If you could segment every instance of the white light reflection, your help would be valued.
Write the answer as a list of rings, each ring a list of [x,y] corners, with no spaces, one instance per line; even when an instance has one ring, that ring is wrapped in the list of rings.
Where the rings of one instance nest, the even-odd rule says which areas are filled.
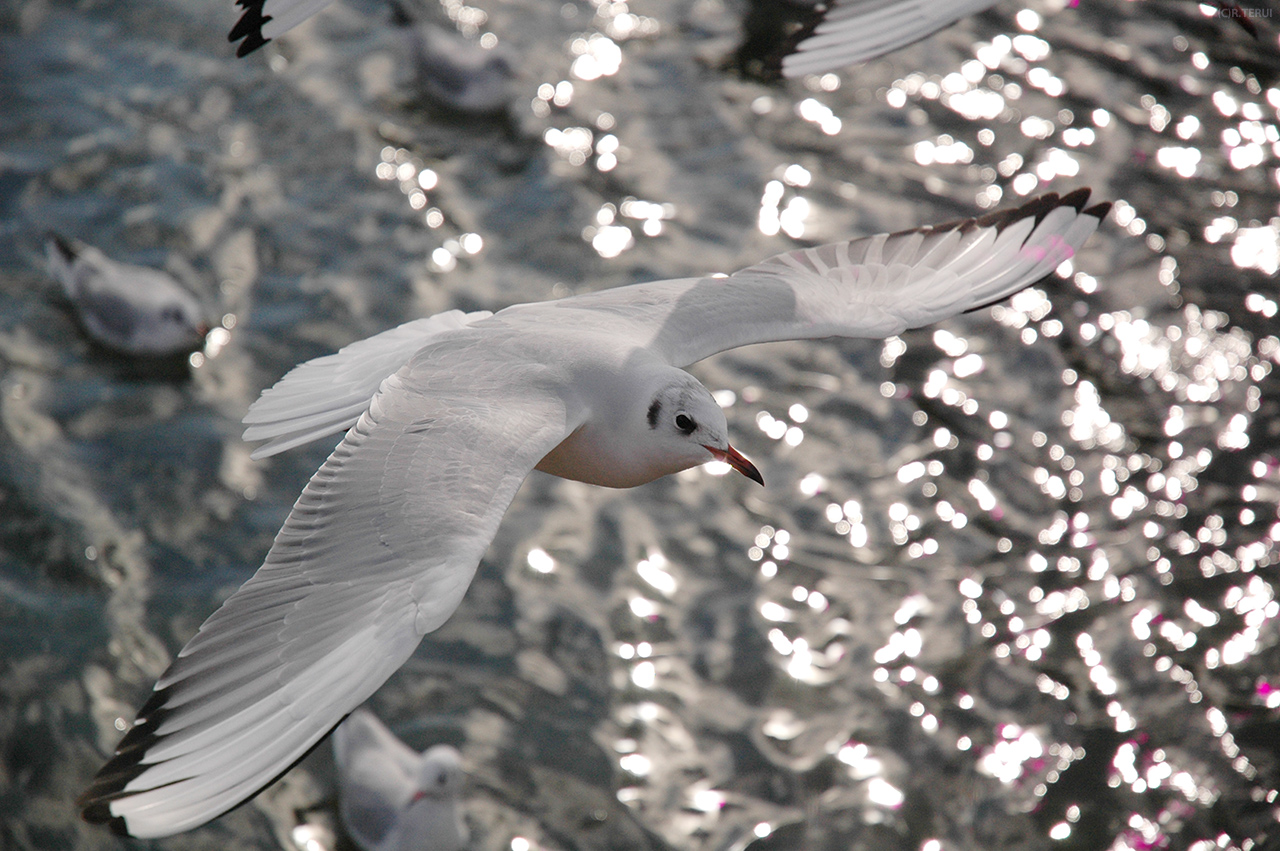
[[[616,74],[620,68],[622,57],[621,49],[612,39],[596,32],[587,38],[578,37],[571,43],[570,50],[577,57],[571,67],[571,74],[578,79],[588,81]]]
[[[544,574],[548,574],[554,572],[556,565],[554,558],[541,548],[534,548],[529,553],[527,557],[527,563],[530,568],[539,573]]]
[[[822,132],[828,135],[836,135],[842,128],[842,122],[828,106],[812,98],[806,98],[797,105],[796,112],[802,119],[818,125]]]
[[[1237,231],[1231,253],[1232,262],[1238,267],[1256,269],[1268,275],[1276,275],[1280,268],[1280,227],[1272,224],[1267,226],[1241,228]]]
[[[978,761],[978,767],[981,772],[995,778],[1006,785],[1014,782],[1022,776],[1024,764],[1031,760],[1036,760],[1045,754],[1044,744],[1035,733],[1013,724],[1004,724],[998,731],[1000,740],[990,747]]]
[[[637,565],[637,572],[643,580],[670,599],[676,592],[678,584],[674,576],[666,570],[667,561],[661,553],[653,552],[648,558],[640,561]]]

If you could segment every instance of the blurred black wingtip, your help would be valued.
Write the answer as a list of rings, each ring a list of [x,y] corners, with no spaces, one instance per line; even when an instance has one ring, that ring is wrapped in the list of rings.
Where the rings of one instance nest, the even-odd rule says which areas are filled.
[[[262,36],[262,28],[272,17],[263,15],[263,8],[266,0],[237,0],[236,4],[245,10],[228,35],[228,41],[233,43],[244,38],[235,53],[239,59],[258,49],[271,40]]]

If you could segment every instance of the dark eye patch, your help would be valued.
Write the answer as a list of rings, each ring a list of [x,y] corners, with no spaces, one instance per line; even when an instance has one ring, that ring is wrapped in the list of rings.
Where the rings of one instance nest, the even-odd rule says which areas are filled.
[[[661,401],[655,398],[647,410],[647,420],[648,424],[651,429],[656,428],[658,423],[659,417],[661,410]]]
[[[684,413],[678,413],[675,418],[675,425],[681,432],[687,435],[692,434],[697,428],[697,423],[691,417]]]

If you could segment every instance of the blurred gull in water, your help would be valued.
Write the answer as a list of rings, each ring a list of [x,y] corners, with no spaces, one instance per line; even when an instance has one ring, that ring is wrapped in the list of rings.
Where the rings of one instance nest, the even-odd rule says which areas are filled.
[[[402,742],[370,711],[358,708],[333,733],[333,749],[338,768],[341,797],[340,814],[348,833],[364,851],[461,851],[469,839],[459,800],[463,776],[458,751],[446,745],[438,745],[418,754]]]
[[[131,355],[164,356],[190,352],[199,348],[208,330],[199,301],[168,274],[155,269],[112,261],[93,246],[52,234],[46,245],[48,271],[61,282],[85,329],[95,340],[111,348]]]
[[[495,115],[504,112],[512,101],[511,82],[514,76],[514,65],[505,46],[487,47],[454,31],[430,22],[415,22],[401,4],[392,2],[394,21],[404,27],[411,46],[416,81],[432,101],[456,111],[476,115]]]
[[[377,689],[458,606],[512,498],[532,469],[607,487],[632,487],[715,459],[762,483],[755,466],[730,446],[725,415],[706,388],[681,368],[727,349],[762,342],[840,336],[882,338],[1000,301],[1045,277],[1074,255],[1109,210],[1108,203],[1088,208],[1088,189],[1061,196],[1051,194],[983,218],[787,252],[734,274],[648,283],[507,308],[493,315],[452,312],[401,326],[291,371],[248,411],[249,437],[271,439],[264,454],[352,427],[300,496],[258,572],[209,618],[161,678],[116,751],[81,799],[85,818],[140,837],[160,837],[198,826],[254,795],[300,757]]]

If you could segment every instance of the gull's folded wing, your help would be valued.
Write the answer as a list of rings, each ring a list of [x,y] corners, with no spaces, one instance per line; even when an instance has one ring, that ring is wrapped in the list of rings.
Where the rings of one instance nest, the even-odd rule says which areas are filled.
[[[243,39],[237,50],[237,56],[242,57],[257,49],[272,39],[288,31],[330,4],[333,0],[236,0],[236,5],[244,10],[228,37],[229,41],[234,42]]]
[[[1048,193],[1017,208],[957,222],[783,253],[729,276],[664,281],[617,288],[558,302],[512,308],[508,312],[536,310],[528,316],[535,321],[592,323],[601,328],[616,323],[620,332],[645,340],[647,346],[670,363],[682,367],[727,349],[761,342],[832,337],[883,338],[994,303],[1039,281],[1076,253],[1111,207],[1108,203],[1086,208],[1090,190],[1081,189],[1062,197]],[[582,313],[558,320],[557,311]]]
[[[849,65],[867,61],[922,39],[964,17],[986,9],[995,4],[996,0],[833,0],[821,14],[819,22],[807,33],[802,33],[793,51],[782,59],[783,77],[794,78],[807,74],[834,71]]]
[[[243,436],[246,441],[269,440],[252,453],[252,458],[260,459],[350,428],[367,408],[382,382],[397,371],[417,352],[446,331],[458,329],[490,316],[488,310],[468,313],[451,310],[427,318],[416,320],[346,346],[337,353],[316,358],[296,366],[254,402],[242,421],[248,426]]]
[[[397,738],[379,719],[366,709],[357,709],[333,733],[333,747],[341,785],[341,805],[344,825],[363,847],[375,847],[394,825],[399,814],[412,797],[422,757]]]
[[[439,627],[457,607],[517,487],[540,459],[579,425],[566,410],[557,376],[537,363],[517,367],[486,356],[486,347],[456,337],[428,346],[385,383],[365,414],[306,486],[258,572],[205,622],[160,680],[115,754],[80,800],[86,819],[141,838],[164,836],[200,825],[252,796],[299,759],[410,656],[423,635]]]

